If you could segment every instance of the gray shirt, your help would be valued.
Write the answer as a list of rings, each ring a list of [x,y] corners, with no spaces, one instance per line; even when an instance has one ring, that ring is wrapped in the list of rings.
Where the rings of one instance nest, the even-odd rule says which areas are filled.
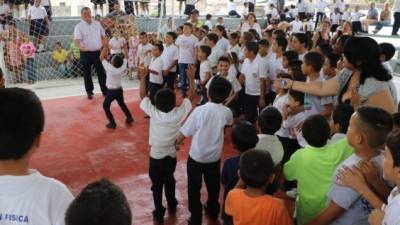
[[[370,97],[377,93],[382,91],[387,90],[389,91],[392,97],[394,105],[397,106],[397,91],[394,85],[392,80],[388,81],[379,81],[372,77],[370,77],[365,80],[364,84],[360,84],[358,88],[358,92],[360,96],[361,100],[361,106],[363,106],[367,101]],[[344,90],[351,77],[353,72],[352,71],[347,69],[343,69],[336,77],[336,78],[339,83],[339,87],[340,85],[337,95],[339,99],[340,95]],[[337,100],[341,101],[341,99]]]
[[[74,40],[79,40],[81,44],[81,46],[85,47],[88,51],[98,51],[101,49],[102,45],[102,37],[106,36],[105,35],[105,32],[101,24],[97,21],[93,20],[90,24],[82,20],[82,21],[75,26],[74,35]]]
[[[376,8],[372,8],[374,9],[369,9],[367,15],[367,19],[371,19],[378,20],[378,12]]]

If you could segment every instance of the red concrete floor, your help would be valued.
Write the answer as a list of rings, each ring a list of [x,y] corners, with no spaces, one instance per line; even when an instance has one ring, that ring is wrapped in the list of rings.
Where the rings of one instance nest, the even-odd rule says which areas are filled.
[[[149,154],[148,137],[148,126],[149,120],[144,118],[143,113],[138,106],[140,100],[137,90],[125,91],[125,99],[135,118],[134,124],[130,127],[124,125],[125,118],[115,101],[111,107],[117,122],[117,130],[106,130],[105,125],[107,121],[102,108],[103,97],[96,95],[94,100],[88,101],[85,96],[70,97],[43,101],[46,117],[46,122],[42,145],[35,155],[31,166],[41,171],[44,175],[56,178],[66,184],[75,195],[88,183],[103,177],[109,178],[123,189],[129,201],[133,214],[133,224],[153,224],[152,215],[153,205],[149,179],[147,174]],[[177,189],[176,193],[179,204],[176,216],[166,217],[166,224],[187,224],[186,220],[190,216],[187,207],[187,198],[186,163],[190,141],[188,140],[178,154],[178,163],[175,175],[177,182]],[[225,136],[224,159],[236,154],[231,145],[229,131],[228,129]],[[206,200],[206,193],[203,189],[203,200]],[[293,204],[289,202],[289,207],[293,209]]]

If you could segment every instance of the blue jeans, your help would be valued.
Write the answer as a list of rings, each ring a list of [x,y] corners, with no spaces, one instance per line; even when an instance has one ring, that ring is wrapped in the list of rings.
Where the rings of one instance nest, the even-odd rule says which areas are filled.
[[[180,77],[179,75],[180,88],[183,96],[186,96],[186,93],[188,89],[188,81],[186,71],[188,68],[189,64],[180,63],[178,64],[179,68]]]
[[[377,31],[381,30],[384,26],[388,26],[390,25],[390,21],[378,21],[376,25],[375,30]]]
[[[27,59],[26,71],[28,78],[29,81],[35,81],[36,79],[36,64],[34,59],[32,58],[28,58],[30,59]]]
[[[67,68],[65,64],[61,63],[60,65],[59,63],[57,70],[58,68],[58,72],[59,72],[63,75],[61,76],[66,76],[68,71],[67,72]]]

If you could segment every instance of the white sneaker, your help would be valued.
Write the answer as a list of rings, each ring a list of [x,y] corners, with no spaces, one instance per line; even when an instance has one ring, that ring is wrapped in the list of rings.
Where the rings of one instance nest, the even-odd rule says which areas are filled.
[[[39,44],[38,47],[37,53],[38,52],[45,52],[45,49],[43,44]]]
[[[294,188],[286,192],[286,195],[291,198],[296,199],[298,195],[297,188]]]

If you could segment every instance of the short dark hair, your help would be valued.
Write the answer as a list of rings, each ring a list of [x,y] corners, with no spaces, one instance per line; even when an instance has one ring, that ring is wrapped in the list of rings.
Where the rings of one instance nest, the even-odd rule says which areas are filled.
[[[155,96],[155,100],[154,102],[157,109],[165,113],[167,113],[174,109],[176,105],[176,96],[174,92],[171,89],[167,88],[163,88],[159,90],[158,90]]]
[[[282,117],[281,113],[274,107],[266,107],[260,114],[258,118],[258,124],[262,133],[264,134],[273,135],[281,128],[283,118]]]
[[[174,32],[168,32],[167,31],[166,36],[170,36],[174,39],[172,40],[176,40],[177,36],[178,35]]]
[[[193,25],[191,23],[187,22],[183,24],[183,26],[187,26],[192,29],[193,29]]]
[[[240,35],[242,35],[244,40],[246,41],[244,42],[250,42],[254,41],[255,38],[253,34],[249,32],[244,32]]]
[[[159,43],[157,43],[152,46],[157,47],[161,54],[163,52],[164,48],[163,44]]]
[[[332,45],[331,45],[327,43],[321,43],[323,44],[319,44],[318,47],[320,50],[323,56],[328,56],[326,55],[332,54],[333,50],[333,49]]]
[[[16,160],[20,159],[26,155],[32,147],[35,141],[42,132],[44,128],[44,123],[45,117],[42,105],[39,99],[34,92],[26,89],[16,88],[6,88],[0,90],[0,160]]]
[[[272,33],[274,35],[277,37],[284,37],[286,40],[286,34],[284,30],[280,29],[275,29],[277,30],[273,30]]]
[[[230,82],[224,78],[217,76],[215,76],[212,80],[208,89],[208,94],[211,102],[219,104],[224,102],[229,96],[231,92],[232,88],[232,86]]]
[[[242,121],[233,127],[231,136],[232,138],[232,142],[240,152],[243,152],[250,149],[254,148],[257,144],[259,139],[258,140],[257,132],[256,128],[250,123],[246,121]]]
[[[298,59],[294,59],[290,61],[289,62],[289,67],[292,68],[296,68],[294,67],[298,68],[302,68],[301,67],[303,63],[304,62]]]
[[[298,102],[301,104],[299,105],[304,105],[304,93],[302,92],[296,91],[292,89],[289,90],[289,95],[296,101],[294,102]]]
[[[147,38],[147,33],[146,32],[142,32],[141,31],[140,36],[146,36]]]
[[[218,64],[220,62],[228,62],[226,63],[231,64],[231,62],[229,58],[230,57],[225,56],[221,56],[218,60]]]
[[[292,50],[287,50],[289,51],[285,51],[283,54],[284,58],[285,56],[288,61],[290,66],[290,62],[294,60],[298,60],[299,58],[298,54],[297,52]]]
[[[359,118],[359,122],[357,125],[358,130],[366,135],[367,139],[367,143],[369,147],[374,148],[379,148],[384,144],[388,134],[392,131],[393,123],[392,116],[385,110],[380,108],[374,107],[362,107],[357,110],[357,114]]]
[[[286,50],[288,43],[287,39],[286,38],[281,36],[277,36],[275,40],[278,45],[279,46],[281,47],[283,52]]]
[[[217,43],[219,39],[217,35],[218,34],[212,33],[207,34],[207,39],[211,41],[215,44]]]
[[[354,110],[352,106],[348,104],[340,104],[336,106],[332,114],[332,119],[334,124],[339,124],[340,129],[340,133],[346,134],[348,129],[349,123],[351,117],[354,112]]]
[[[254,29],[249,29],[248,32],[252,34],[255,40],[258,41],[260,40],[260,36],[258,32]]]
[[[66,212],[65,221],[66,225],[108,225],[112,224],[119,225],[131,225],[132,221],[132,214],[127,200],[122,190],[117,186],[108,180],[106,179],[102,179],[87,185],[73,201],[70,205]]]
[[[267,184],[268,181],[274,173],[274,164],[270,155],[269,152],[262,150],[248,150],[241,155],[239,165],[239,171],[240,177],[247,186],[255,188],[260,188]]]
[[[245,43],[245,48],[250,52],[251,52],[255,55],[257,55],[258,51],[258,44],[255,42],[249,42]]]
[[[212,15],[211,14],[207,14],[206,17],[207,20],[212,18]]]
[[[324,63],[324,56],[320,53],[311,51],[311,52],[306,53],[304,57],[304,63],[311,66],[315,72],[319,72],[321,69]]]
[[[400,112],[396,112],[398,113],[395,113],[392,115],[394,126],[400,127]]]
[[[296,33],[292,35],[297,38],[298,41],[302,44],[304,44],[304,46],[307,50],[308,49],[311,47],[311,41],[308,35],[304,33]]]
[[[90,11],[92,10],[88,7],[83,7],[81,10],[81,15],[84,11],[88,10]]]
[[[325,146],[330,136],[330,127],[328,121],[323,116],[319,114],[316,114],[309,117],[304,121],[302,129],[302,133],[304,138],[307,142],[311,146],[319,148]]]
[[[201,47],[200,45],[200,49],[205,55],[206,53],[207,58],[211,53],[211,51],[212,51],[210,47],[206,45],[202,45]]]
[[[329,61],[329,63],[332,68],[336,68],[337,66],[337,64],[341,57],[340,55],[333,53],[326,55],[326,57]]]
[[[388,137],[386,141],[386,145],[390,151],[391,154],[393,159],[393,166],[396,167],[400,167],[400,129],[399,129],[392,131],[388,136]]]
[[[393,44],[384,42],[379,44],[380,54],[385,56],[385,61],[389,61],[395,54],[396,50]]]
[[[111,60],[111,64],[116,68],[120,68],[123,64],[123,57],[121,55],[117,54],[113,56]]]
[[[230,33],[229,37],[232,39],[239,39],[240,37],[238,33],[239,32],[232,32],[234,33]]]
[[[271,44],[267,41],[269,40],[263,39],[259,41],[258,44],[260,46],[262,46],[269,47],[270,45]]]

